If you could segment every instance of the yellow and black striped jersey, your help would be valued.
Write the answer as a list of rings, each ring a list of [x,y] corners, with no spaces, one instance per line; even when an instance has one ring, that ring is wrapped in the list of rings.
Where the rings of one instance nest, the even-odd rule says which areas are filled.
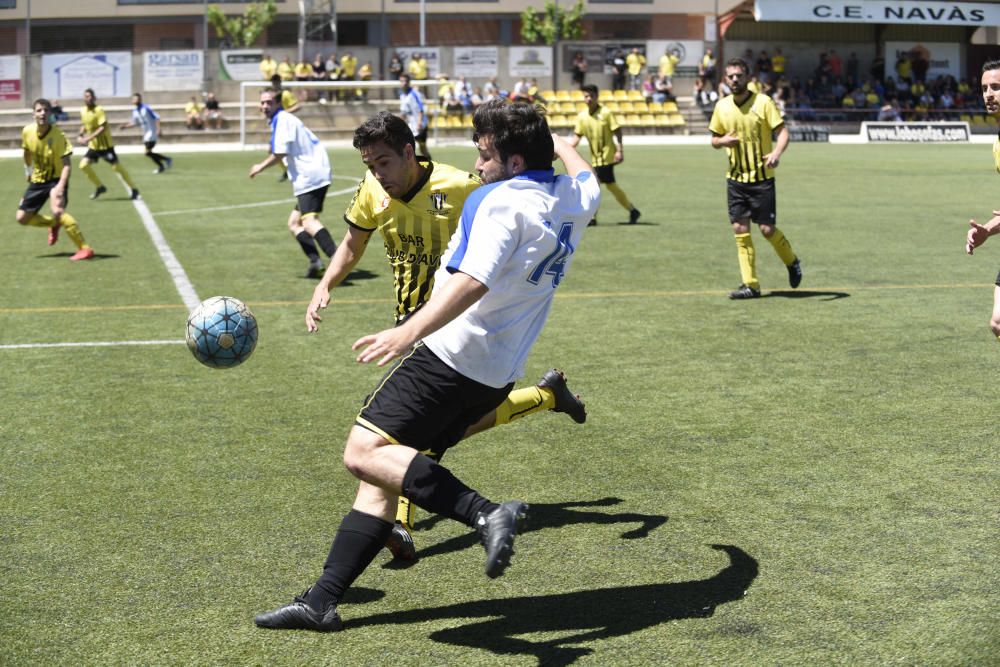
[[[614,164],[615,150],[614,133],[620,127],[613,113],[606,107],[599,104],[595,112],[591,114],[589,109],[585,109],[578,114],[573,132],[578,136],[586,137],[590,148],[591,156],[591,162],[593,166],[605,166]]]
[[[763,156],[771,152],[773,143],[772,132],[783,125],[784,121],[772,99],[766,95],[752,92],[742,105],[737,106],[733,95],[729,95],[719,100],[715,107],[708,129],[714,134],[720,136],[734,132],[740,139],[737,147],[726,147],[729,162],[728,179],[744,183],[751,183],[773,178],[775,170],[764,167]]]
[[[72,155],[72,147],[66,139],[62,131],[56,126],[50,125],[45,135],[39,135],[37,123],[31,123],[22,129],[22,148],[31,154],[32,164],[31,183],[46,183],[60,178],[63,166],[62,161],[64,157]]]
[[[80,113],[82,122],[86,135],[90,135],[103,125],[105,130],[95,138],[88,142],[88,148],[101,151],[113,148],[114,144],[103,108],[97,104],[91,109],[85,105],[81,109]]]
[[[1000,133],[995,140],[993,144],[993,153],[994,163],[996,168],[999,173],[1000,171]]]
[[[344,216],[347,223],[361,230],[381,233],[387,257],[393,270],[397,320],[411,313],[429,299],[432,290],[435,271],[439,268],[441,258],[457,226],[466,197],[482,183],[477,176],[445,164],[421,161],[425,171],[421,180],[402,199],[393,199],[384,190],[370,170],[361,182]]]

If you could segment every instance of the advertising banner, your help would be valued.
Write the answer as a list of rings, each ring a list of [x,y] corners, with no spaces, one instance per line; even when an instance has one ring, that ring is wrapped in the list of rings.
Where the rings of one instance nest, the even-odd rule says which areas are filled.
[[[493,77],[498,76],[499,48],[495,46],[454,47],[454,77],[464,76],[469,77]]]
[[[144,91],[177,91],[200,90],[204,76],[203,57],[202,51],[197,50],[189,51],[156,51],[143,53],[144,79]]]
[[[238,50],[223,50],[219,52],[219,77],[223,80],[248,81],[256,81],[264,79],[259,67],[264,52],[260,49],[240,49]]]
[[[527,47],[511,46],[508,55],[509,59],[508,68],[510,76],[531,78],[546,77],[551,77],[553,73],[552,50],[549,46],[531,46]]]
[[[917,24],[932,26],[1000,26],[1000,5],[995,3],[955,2],[938,2],[922,0],[899,0],[895,1],[861,0],[834,2],[819,0],[755,0],[754,14],[756,21],[785,21],[847,23]]]
[[[879,122],[863,122],[860,134],[870,142],[879,143],[883,142],[926,143],[932,142],[941,143],[968,142],[970,135],[969,123],[963,122],[909,122],[901,123]]]
[[[0,56],[0,101],[19,100],[21,96],[21,56],[17,55]]]
[[[99,99],[109,97],[129,97],[132,93],[131,61],[132,57],[130,52],[97,52],[89,53],[46,54],[42,56],[42,95],[49,99],[81,99],[85,89],[91,88]]]

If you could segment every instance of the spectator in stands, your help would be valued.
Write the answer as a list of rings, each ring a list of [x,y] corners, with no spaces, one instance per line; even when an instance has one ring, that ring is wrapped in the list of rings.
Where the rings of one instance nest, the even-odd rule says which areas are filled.
[[[485,101],[482,89],[478,86],[473,88],[473,91],[470,97],[471,108],[473,112]]]
[[[326,65],[326,61],[323,54],[317,52],[311,65],[312,71],[311,80],[314,82],[320,82],[329,81],[330,76]],[[328,100],[327,97],[327,91],[320,89],[316,93],[318,99],[321,104],[326,104]]]
[[[200,104],[196,96],[191,96],[189,102],[185,105],[186,125],[188,129],[195,129],[199,130],[204,129],[204,121],[203,116],[204,106]]]
[[[886,73],[885,70],[885,61],[883,56],[877,53],[870,66],[869,73],[873,79],[880,80],[884,78]]]
[[[787,58],[784,56],[780,47],[776,47],[774,54],[771,58],[773,74],[777,77],[779,77],[785,74],[787,70]]]
[[[276,72],[282,81],[290,81],[294,79],[294,67],[290,60],[290,56],[285,56],[282,61],[278,64]]]
[[[613,55],[611,60],[612,90],[625,90],[627,72],[627,64],[625,55],[623,49],[617,49]]]
[[[903,81],[909,84],[912,82],[912,63],[908,52],[902,52],[894,65],[898,80]]]
[[[846,64],[845,74],[848,80],[853,85],[857,84],[860,81],[859,62],[856,52],[852,51],[849,55]]]
[[[425,57],[420,53],[415,52],[407,66],[407,70],[412,80],[425,80],[429,75],[429,64]]]
[[[548,103],[548,100],[540,94],[540,88],[536,78],[531,78],[529,81],[529,88],[528,90],[529,96],[532,102],[539,103],[544,105]]]
[[[373,81],[374,71],[371,61],[367,61],[358,69],[358,77],[360,81]],[[361,88],[361,97],[363,101],[367,102],[368,98],[368,88]]]
[[[641,90],[642,86],[642,75],[647,61],[645,55],[641,53],[637,47],[633,47],[626,59],[626,67],[629,79],[629,89],[634,90]]]
[[[661,103],[675,100],[672,90],[672,82],[666,77],[657,77],[655,81],[655,88],[652,95],[652,101],[655,102]]]
[[[580,88],[585,84],[585,79],[588,67],[588,63],[582,51],[577,51],[575,54],[571,64],[572,80],[574,87]]]
[[[929,62],[922,48],[915,48],[910,52],[911,66],[913,78],[916,82],[925,82],[929,66]]]
[[[276,74],[271,81],[272,87],[277,93],[283,111],[294,113],[300,110],[302,105],[294,93],[287,89],[283,88],[281,76]]]
[[[828,51],[824,50],[818,54],[818,65],[815,74],[815,78],[818,82],[824,76],[829,77],[831,73],[831,68],[829,60],[829,55]]]
[[[278,64],[269,53],[265,53],[259,65],[259,69],[263,80],[269,81],[273,75],[277,72]]]
[[[294,67],[294,77],[296,81],[307,82],[313,80],[314,71],[310,63],[303,60],[296,63]],[[308,88],[303,88],[299,92],[305,100],[309,100],[312,97]]]
[[[515,84],[511,92],[510,99],[516,102],[531,102],[531,98],[529,92],[530,87],[525,77],[521,77]]]
[[[708,47],[705,51],[699,65],[698,73],[707,85],[706,88],[713,88],[716,74],[716,60],[712,48]]]
[[[204,117],[206,124],[212,129],[221,130],[223,125],[223,115],[218,101],[213,91],[206,94]]]
[[[761,51],[756,61],[756,70],[757,76],[762,84],[766,84],[770,83],[773,64],[771,58],[766,51]]]
[[[499,88],[496,82],[496,76],[489,78],[485,83],[482,89],[483,102],[489,101],[499,96]]]
[[[843,65],[842,60],[835,50],[831,49],[828,56],[829,72],[832,79],[835,79],[843,76]]]
[[[660,59],[658,67],[658,75],[661,80],[665,80],[667,86],[672,87],[672,79],[675,73],[677,64],[681,61],[679,55],[674,51],[667,49],[664,54]]]
[[[345,81],[352,81],[356,80],[358,64],[358,59],[352,52],[348,51],[340,58],[340,80]]]
[[[443,106],[447,115],[461,117],[464,113],[465,110],[463,105],[454,94],[452,90],[443,102]]]
[[[711,108],[718,99],[718,95],[716,91],[706,86],[705,78],[699,77],[695,79],[693,93],[694,102],[707,111],[711,111]]]
[[[61,121],[65,121],[69,120],[69,115],[64,110],[58,100],[52,100],[51,111],[51,117],[49,121],[50,124],[54,124]]]
[[[404,72],[403,62],[400,54],[394,53],[391,58],[388,68],[388,80],[398,80],[400,75]]]
[[[902,122],[897,102],[894,100],[887,100],[881,107],[878,113],[877,120],[885,122]]]

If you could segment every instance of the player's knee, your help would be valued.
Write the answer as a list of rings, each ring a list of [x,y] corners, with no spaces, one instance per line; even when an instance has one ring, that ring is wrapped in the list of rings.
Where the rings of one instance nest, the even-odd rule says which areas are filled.
[[[87,158],[83,158],[79,163],[79,167],[81,170],[85,169],[91,164],[89,160]]]
[[[366,437],[360,437],[353,429],[345,447],[343,458],[344,465],[351,474],[360,479],[368,479],[370,475],[368,470],[373,448]]]
[[[15,215],[16,222],[21,225],[27,225],[32,218],[34,217],[34,213],[31,213],[18,209]]]
[[[990,328],[992,332],[995,336],[1000,337],[1000,314],[995,314],[990,321]]]
[[[761,224],[759,227],[761,232],[764,237],[769,239],[773,236],[775,232],[775,228],[773,225]]]

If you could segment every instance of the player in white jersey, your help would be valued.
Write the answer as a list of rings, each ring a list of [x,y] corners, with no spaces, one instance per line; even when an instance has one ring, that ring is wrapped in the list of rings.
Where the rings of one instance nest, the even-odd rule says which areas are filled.
[[[336,607],[347,589],[372,561],[390,534],[397,496],[403,492],[419,507],[465,523],[477,531],[487,553],[485,572],[490,578],[501,576],[510,562],[518,522],[529,510],[522,500],[495,504],[462,482],[446,468],[420,452],[432,446],[435,452],[457,442],[464,430],[506,399],[543,324],[582,234],[599,206],[600,186],[588,163],[564,140],[551,134],[543,115],[529,104],[494,100],[479,107],[474,117],[477,169],[486,185],[472,193],[465,203],[459,230],[453,236],[428,303],[398,327],[360,338],[354,345],[361,363],[378,360],[380,366],[400,356],[367,400],[349,434],[344,456],[345,466],[361,481],[352,509],[342,521],[319,581],[292,603],[255,617],[259,627],[335,631],[343,627]],[[556,176],[552,168],[553,154],[563,160],[568,175]]]
[[[325,268],[316,249],[317,242],[328,257],[332,257],[336,250],[336,245],[328,230],[322,225],[319,218],[332,175],[329,159],[325,149],[314,133],[296,116],[282,109],[279,92],[271,88],[265,88],[260,95],[260,108],[270,121],[271,134],[269,156],[262,161],[252,166],[249,172],[250,179],[272,165],[286,162],[294,193],[298,201],[288,220],[288,229],[310,261],[305,277],[316,278],[321,276]]]
[[[400,99],[400,115],[407,123],[414,136],[420,155],[429,159],[431,157],[426,145],[428,124],[429,120],[426,106],[420,92],[411,86],[411,79],[409,74],[402,74],[399,79],[401,88]]]
[[[144,104],[140,93],[135,93],[132,97],[133,109],[130,122],[121,125],[119,129],[127,129],[138,125],[142,130],[146,156],[150,158],[158,167],[153,173],[158,174],[172,167],[173,159],[158,153],[154,149],[160,134],[160,116],[148,105]]]

